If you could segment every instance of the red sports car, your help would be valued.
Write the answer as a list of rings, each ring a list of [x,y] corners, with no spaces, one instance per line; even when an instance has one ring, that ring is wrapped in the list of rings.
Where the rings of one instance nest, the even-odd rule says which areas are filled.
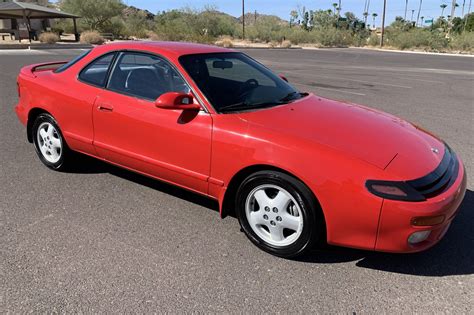
[[[258,62],[241,52],[205,45],[165,42],[129,42],[99,46],[68,62],[40,64],[24,67],[18,78],[19,104],[15,107],[19,119],[26,127],[28,140],[33,143],[40,160],[51,169],[61,170],[71,167],[71,153],[79,152],[148,176],[168,182],[218,200],[222,217],[233,210],[249,239],[263,250],[282,257],[291,257],[302,254],[320,240],[335,245],[387,252],[416,252],[429,248],[443,237],[455,216],[466,190],[466,176],[462,161],[442,140],[410,123],[388,114],[358,105],[331,100],[299,91]]]

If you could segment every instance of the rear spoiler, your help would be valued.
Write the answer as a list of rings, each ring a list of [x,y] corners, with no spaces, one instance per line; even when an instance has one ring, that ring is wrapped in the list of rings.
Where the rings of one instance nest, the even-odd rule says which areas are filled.
[[[69,61],[59,61],[55,62],[51,62],[34,64],[26,66],[21,69],[20,74],[31,77],[36,78],[35,72],[40,71],[44,71],[56,69],[58,65],[62,65],[67,63]]]

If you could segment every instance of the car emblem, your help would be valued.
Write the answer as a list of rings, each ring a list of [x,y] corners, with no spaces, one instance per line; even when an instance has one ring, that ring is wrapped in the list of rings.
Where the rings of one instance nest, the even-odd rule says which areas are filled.
[[[431,151],[436,154],[440,153],[439,152],[439,150],[435,148],[431,148]]]

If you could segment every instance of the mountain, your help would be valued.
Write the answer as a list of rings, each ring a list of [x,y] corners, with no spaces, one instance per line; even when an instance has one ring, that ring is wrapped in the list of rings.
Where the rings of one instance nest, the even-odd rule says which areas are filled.
[[[134,14],[140,13],[145,15],[147,20],[153,20],[155,16],[156,15],[147,10],[137,8],[133,6],[128,6],[122,11],[122,15],[125,19],[126,18],[131,15]]]

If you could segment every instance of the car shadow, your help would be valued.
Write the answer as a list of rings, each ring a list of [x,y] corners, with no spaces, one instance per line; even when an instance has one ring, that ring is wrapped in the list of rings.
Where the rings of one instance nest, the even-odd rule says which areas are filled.
[[[474,191],[467,190],[459,212],[446,235],[438,244],[424,252],[409,254],[398,254],[382,253],[324,245],[326,246],[321,246],[296,261],[307,263],[325,264],[355,262],[356,267],[365,268],[396,273],[423,276],[436,276],[465,275],[474,274],[474,232],[473,228],[474,216]],[[218,212],[219,208],[217,201],[181,188],[126,170],[87,156],[81,156],[73,173],[109,173],[113,175],[170,195]]]
[[[438,276],[465,275],[474,274],[474,232],[473,228],[474,216],[474,192],[468,189],[458,214],[444,238],[435,246],[423,252],[408,254],[395,254],[374,252],[352,249],[348,249],[329,246],[319,249],[313,251],[299,261],[322,264],[329,263],[339,263],[356,261],[355,265],[359,267],[396,273],[421,276]]]
[[[136,173],[85,155],[80,154],[74,157],[75,161],[73,168],[67,170],[68,173],[81,174],[91,174],[108,173],[138,184],[187,201],[210,209],[219,212],[219,207],[217,201],[198,194],[164,182]]]

